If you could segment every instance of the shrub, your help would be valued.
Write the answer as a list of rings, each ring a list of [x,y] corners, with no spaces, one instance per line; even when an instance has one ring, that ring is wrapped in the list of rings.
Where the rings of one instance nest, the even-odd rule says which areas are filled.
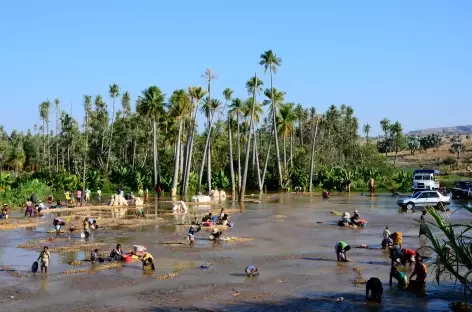
[[[37,199],[46,199],[50,193],[51,189],[44,183],[34,178],[33,180],[26,182],[18,184],[17,187],[6,189],[0,192],[0,202],[16,207],[24,206],[26,202],[34,191]]]

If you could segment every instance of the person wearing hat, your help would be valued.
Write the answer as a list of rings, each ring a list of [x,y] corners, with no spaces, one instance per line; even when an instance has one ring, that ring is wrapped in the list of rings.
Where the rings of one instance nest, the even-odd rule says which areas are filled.
[[[352,217],[350,219],[352,224],[356,225],[357,226],[361,225],[360,224],[360,215],[358,210],[355,210]]]

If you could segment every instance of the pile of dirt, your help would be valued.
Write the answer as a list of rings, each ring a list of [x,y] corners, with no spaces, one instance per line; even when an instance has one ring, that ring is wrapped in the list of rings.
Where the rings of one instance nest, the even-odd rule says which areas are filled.
[[[97,265],[92,267],[93,268],[85,268],[81,269],[67,270],[62,273],[66,275],[81,273],[93,274],[100,271],[111,269],[117,269],[122,267],[122,266],[121,262],[109,262],[111,263]]]
[[[356,274],[356,278],[353,280],[353,284],[357,287],[359,287],[367,283],[367,280],[364,279],[362,274],[362,270],[360,268],[354,267],[353,270]]]

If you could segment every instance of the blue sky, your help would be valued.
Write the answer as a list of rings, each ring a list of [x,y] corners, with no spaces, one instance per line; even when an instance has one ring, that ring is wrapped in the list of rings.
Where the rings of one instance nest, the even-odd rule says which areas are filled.
[[[219,74],[212,91],[219,96],[224,88],[232,87],[237,97],[246,97],[245,81],[255,73],[264,74],[258,63],[260,54],[269,48],[282,58],[282,65],[274,80],[274,86],[286,92],[286,100],[325,111],[330,104],[353,106],[361,124],[370,123],[374,134],[379,132],[379,119],[400,120],[406,131],[430,127],[472,124],[472,1],[265,1],[212,1],[127,1],[123,0],[107,1],[20,0],[4,2],[0,11],[0,93],[0,122],[7,130],[32,128],[34,124],[39,124],[38,105],[42,100],[60,98],[64,109],[69,111],[72,103],[73,114],[82,119],[83,94],[102,94],[108,101],[108,86],[115,82],[135,98],[146,87],[156,84],[168,95],[175,89],[204,83],[200,76],[207,66]],[[267,87],[269,82],[268,76],[262,76]]]

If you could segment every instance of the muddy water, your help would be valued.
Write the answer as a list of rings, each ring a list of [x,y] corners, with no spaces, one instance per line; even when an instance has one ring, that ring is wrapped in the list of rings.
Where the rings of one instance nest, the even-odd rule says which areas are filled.
[[[302,310],[321,311],[445,311],[448,303],[461,298],[460,291],[449,282],[437,286],[432,281],[432,271],[427,288],[427,297],[420,299],[413,295],[388,286],[389,264],[388,254],[379,249],[383,228],[388,225],[391,231],[403,231],[405,248],[417,249],[426,243],[419,239],[414,219],[419,219],[420,211],[403,213],[396,205],[396,199],[388,195],[366,196],[358,194],[335,196],[325,201],[318,196],[287,194],[273,194],[256,197],[263,203],[246,203],[244,207],[230,201],[215,205],[212,209],[227,208],[242,210],[231,214],[231,219],[235,226],[225,231],[224,236],[255,238],[248,243],[208,242],[209,231],[205,229],[198,233],[194,247],[189,247],[184,239],[188,229],[186,223],[193,219],[193,213],[178,215],[169,214],[171,203],[162,203],[145,208],[147,215],[158,215],[165,220],[157,224],[130,229],[103,228],[97,231],[89,241],[108,243],[101,251],[109,252],[115,243],[121,243],[127,250],[134,244],[146,245],[157,261],[155,272],[144,272],[138,262],[124,265],[122,269],[105,271],[90,275],[85,274],[63,275],[64,270],[90,267],[86,262],[81,267],[71,267],[68,263],[73,260],[81,260],[87,257],[84,252],[52,253],[48,277],[29,273],[29,268],[38,255],[38,251],[16,248],[20,244],[30,240],[48,238],[53,215],[46,216],[45,224],[32,230],[23,229],[0,232],[0,264],[11,267],[26,276],[22,278],[14,277],[5,272],[0,272],[0,299],[5,309],[42,311],[52,306],[59,308],[74,303],[75,307],[102,307],[118,297],[127,298],[118,303],[128,311],[158,306],[162,308],[191,307],[213,310],[249,311],[298,311]],[[364,284],[358,287],[353,284],[356,274],[352,268],[361,269],[363,278],[378,277],[384,282],[383,305],[365,304],[363,300],[365,293]],[[368,227],[361,229],[341,228],[335,225],[339,217],[329,213],[359,209],[362,219],[368,220]],[[352,246],[369,245],[372,249],[353,248],[347,255],[353,262],[339,263],[335,262],[334,243],[342,239]],[[15,288],[32,295],[28,300],[2,298],[5,288]],[[244,268],[251,263],[257,265],[262,274],[251,280],[244,275]],[[61,235],[65,238],[64,244],[80,243],[79,233]],[[465,211],[459,210],[447,217],[457,221],[469,219]],[[156,279],[168,273],[179,274],[171,279]],[[195,208],[198,217],[202,215],[207,207]],[[164,244],[171,241],[185,242],[181,245],[171,246]],[[454,203],[450,206],[454,212],[459,206]],[[412,269],[407,266],[404,270],[409,275]],[[208,263],[209,269],[198,269]],[[101,295],[92,296],[90,292]],[[126,214],[134,213],[130,209]]]

